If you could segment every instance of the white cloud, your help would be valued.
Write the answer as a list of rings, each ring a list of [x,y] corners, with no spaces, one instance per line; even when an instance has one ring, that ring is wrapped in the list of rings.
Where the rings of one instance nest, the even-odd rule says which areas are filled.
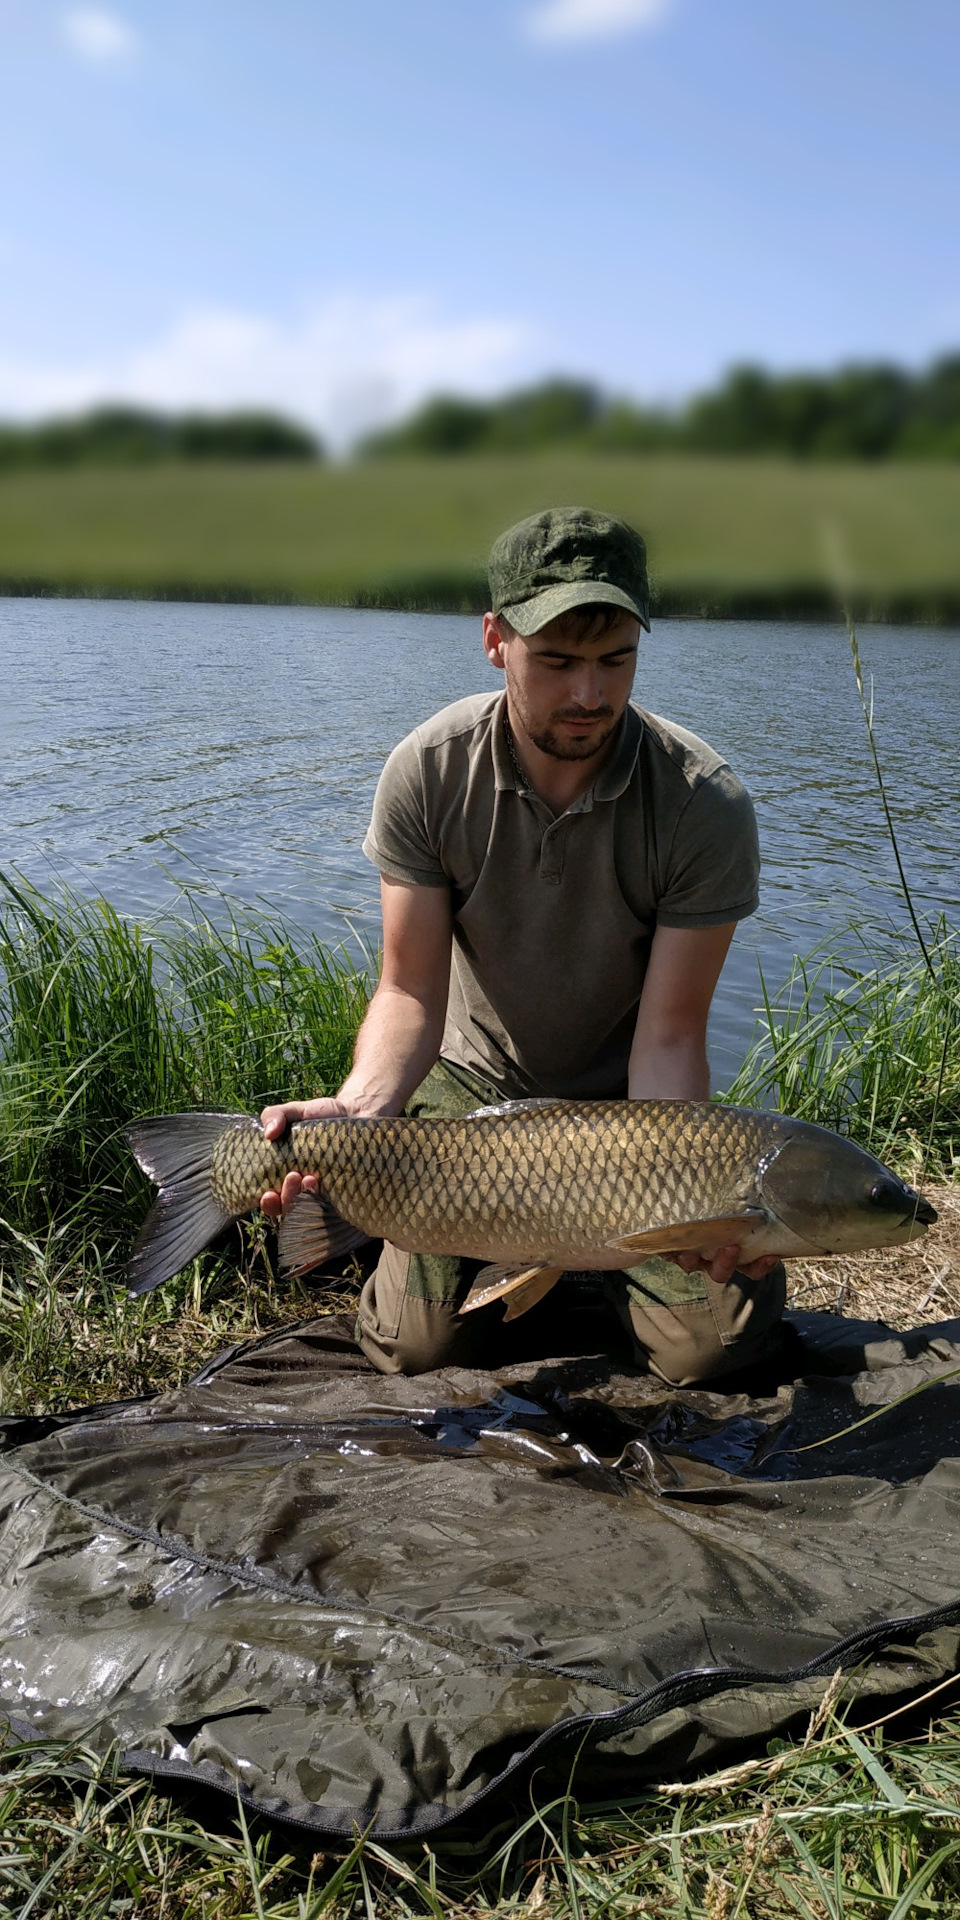
[[[137,38],[132,28],[118,15],[98,8],[76,8],[64,13],[61,18],[63,35],[71,49],[88,63],[102,67],[116,66],[125,63],[136,50]]]
[[[536,39],[553,42],[576,41],[615,36],[632,30],[653,28],[660,24],[672,9],[673,0],[543,0],[542,4],[526,17],[527,32]]]
[[[267,317],[215,308],[189,310],[161,337],[99,364],[55,366],[0,358],[0,417],[28,418],[76,410],[104,400],[119,400],[168,409],[191,407],[214,410],[250,405],[271,407],[315,425],[333,446],[342,446],[363,431],[407,413],[425,397],[442,389],[482,394],[498,392],[507,381],[521,377],[534,334],[523,323],[504,318],[443,319],[422,299],[396,297],[371,302],[344,293],[319,304],[300,321],[286,324]]]

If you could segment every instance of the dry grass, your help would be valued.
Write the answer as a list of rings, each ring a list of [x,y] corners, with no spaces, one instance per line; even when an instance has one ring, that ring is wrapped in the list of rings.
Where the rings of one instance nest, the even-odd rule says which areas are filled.
[[[940,1215],[937,1225],[922,1238],[901,1247],[821,1261],[813,1259],[789,1262],[790,1306],[877,1320],[899,1330],[960,1315],[960,1184],[926,1185],[924,1191]]]

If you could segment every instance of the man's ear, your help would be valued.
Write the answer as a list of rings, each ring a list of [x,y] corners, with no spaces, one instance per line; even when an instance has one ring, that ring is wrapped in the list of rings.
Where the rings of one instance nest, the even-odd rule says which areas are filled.
[[[504,636],[497,616],[489,612],[484,614],[482,635],[484,651],[490,664],[503,671],[505,664],[503,649]]]

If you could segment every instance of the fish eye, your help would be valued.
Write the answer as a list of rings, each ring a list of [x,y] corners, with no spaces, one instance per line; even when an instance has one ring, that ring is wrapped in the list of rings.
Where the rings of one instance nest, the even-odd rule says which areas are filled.
[[[870,1189],[869,1199],[874,1206],[886,1210],[903,1209],[906,1199],[905,1191],[901,1184],[893,1178],[886,1176],[877,1180]]]

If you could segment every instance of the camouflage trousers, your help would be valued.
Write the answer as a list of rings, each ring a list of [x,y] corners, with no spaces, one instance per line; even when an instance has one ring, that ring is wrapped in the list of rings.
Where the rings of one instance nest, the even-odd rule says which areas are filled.
[[[700,1272],[688,1273],[673,1262],[656,1255],[634,1269],[591,1275],[614,1312],[622,1346],[624,1334],[633,1364],[675,1385],[688,1385],[776,1357],[787,1279],[781,1263],[761,1282],[736,1273],[728,1284],[719,1286]],[[385,1373],[417,1374],[445,1365],[488,1366],[507,1363],[513,1330],[536,1317],[545,1357],[557,1349],[550,1346],[552,1294],[521,1320],[504,1329],[501,1307],[495,1305],[461,1318],[458,1310],[482,1263],[454,1257],[405,1253],[387,1243],[380,1261],[362,1289],[356,1335],[365,1354]],[[413,1095],[405,1109],[408,1115],[456,1117],[503,1099],[502,1093],[480,1077],[441,1059]]]

